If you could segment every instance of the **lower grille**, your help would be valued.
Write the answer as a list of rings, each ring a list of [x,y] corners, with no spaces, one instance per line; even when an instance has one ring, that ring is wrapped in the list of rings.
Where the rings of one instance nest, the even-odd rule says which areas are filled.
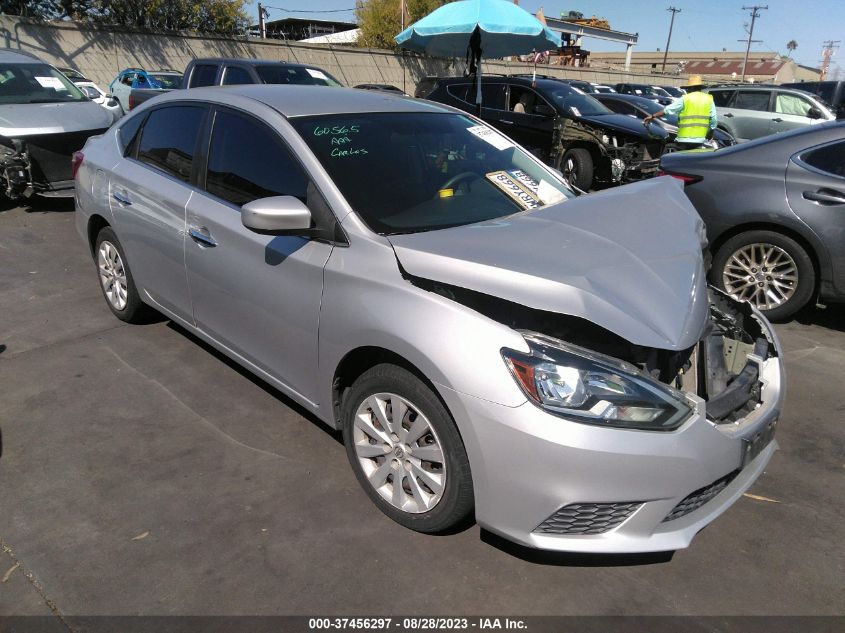
[[[565,506],[553,514],[537,527],[534,532],[553,534],[598,534],[606,532],[618,526],[643,504],[640,502],[629,502],[625,503],[582,503]]]
[[[671,521],[684,516],[698,509],[710,501],[725,489],[733,480],[739,472],[738,470],[723,477],[709,485],[695,491],[689,495],[679,503],[675,507],[663,520],[663,522]]]

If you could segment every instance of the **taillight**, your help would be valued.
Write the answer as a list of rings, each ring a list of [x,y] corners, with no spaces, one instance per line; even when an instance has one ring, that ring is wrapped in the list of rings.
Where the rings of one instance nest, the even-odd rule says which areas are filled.
[[[684,184],[684,186],[690,185],[701,181],[703,177],[695,175],[686,174],[669,172],[663,170],[659,170],[657,174],[659,176],[670,176],[677,179],[682,181]]]
[[[128,104],[130,112],[135,106],[135,101],[133,95],[130,93],[128,100]]]
[[[83,152],[79,151],[75,151],[72,155],[72,160],[71,158],[72,166],[72,178],[76,180],[77,173],[84,160],[84,156]]]

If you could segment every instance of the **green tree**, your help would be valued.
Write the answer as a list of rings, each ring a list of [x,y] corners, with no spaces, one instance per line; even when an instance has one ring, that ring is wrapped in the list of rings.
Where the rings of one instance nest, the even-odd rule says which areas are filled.
[[[797,49],[798,45],[796,41],[797,40],[791,39],[786,45],[786,47],[789,52],[788,56],[792,57],[791,56],[795,49]]]
[[[4,13],[48,20],[69,18],[74,20],[113,25],[147,28],[157,30],[188,30],[225,33],[244,33],[250,22],[244,8],[246,0],[0,0],[0,8]]]
[[[356,4],[356,16],[361,32],[358,41],[359,45],[374,48],[391,49],[396,47],[394,37],[401,31],[400,0],[359,0]],[[424,17],[447,2],[449,0],[406,0],[406,27]]]

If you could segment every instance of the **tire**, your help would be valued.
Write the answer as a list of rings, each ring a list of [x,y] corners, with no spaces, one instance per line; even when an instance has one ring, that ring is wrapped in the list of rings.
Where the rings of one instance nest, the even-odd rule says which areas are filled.
[[[592,156],[588,150],[581,148],[576,148],[568,151],[563,156],[560,169],[563,174],[566,181],[578,188],[584,191],[588,191],[592,187],[594,168]]]
[[[96,238],[93,256],[102,293],[111,312],[119,319],[128,323],[145,323],[154,315],[154,311],[140,300],[123,248],[113,230],[108,226],[101,229]]]
[[[342,406],[343,438],[350,464],[360,484],[373,502],[382,512],[399,524],[419,532],[435,534],[450,531],[469,521],[474,507],[474,495],[470,466],[461,437],[450,414],[434,392],[414,374],[396,365],[380,364],[361,375],[343,397]],[[400,432],[392,419],[394,407],[404,405]],[[399,474],[402,488],[398,489],[392,483]]]
[[[777,232],[765,230],[755,230],[739,234],[726,241],[715,254],[711,271],[711,282],[735,298],[749,300],[770,320],[783,320],[792,316],[810,301],[815,291],[816,273],[813,262],[806,250],[793,239]]]

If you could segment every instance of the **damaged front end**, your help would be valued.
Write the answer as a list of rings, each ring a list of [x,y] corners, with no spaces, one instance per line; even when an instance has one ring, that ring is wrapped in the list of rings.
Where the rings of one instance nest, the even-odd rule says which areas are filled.
[[[559,117],[554,126],[551,154],[549,164],[560,170],[565,153],[575,147],[591,148],[601,156],[601,160],[596,163],[595,181],[605,184],[615,184],[632,182],[655,176],[659,168],[659,160],[665,149],[665,140],[658,138],[643,140],[627,136],[619,132],[608,130],[580,121]]]
[[[708,421],[733,433],[756,419],[764,401],[776,408],[781,398],[782,376],[774,336],[765,320],[746,303],[741,303],[713,288],[709,289],[709,321],[701,339],[687,349],[669,350],[637,345],[585,319],[526,307],[520,304],[474,291],[411,276],[405,276],[413,284],[462,304],[523,334],[531,350],[529,354],[502,351],[512,373],[531,401],[546,410],[571,420],[606,426],[656,431],[671,431],[680,427],[693,411],[703,411]],[[767,384],[766,369],[774,365],[778,377],[775,393],[768,399],[763,395]],[[570,378],[555,370],[562,366],[577,369]],[[590,400],[590,386],[608,382],[597,389]],[[649,409],[642,405],[646,401],[659,403]],[[776,418],[780,411],[771,411],[770,417]],[[597,366],[607,371],[593,370]]]
[[[2,187],[3,193],[10,201],[31,196],[34,191],[32,173],[32,166],[26,142],[20,139],[12,139],[0,136],[0,187]]]

